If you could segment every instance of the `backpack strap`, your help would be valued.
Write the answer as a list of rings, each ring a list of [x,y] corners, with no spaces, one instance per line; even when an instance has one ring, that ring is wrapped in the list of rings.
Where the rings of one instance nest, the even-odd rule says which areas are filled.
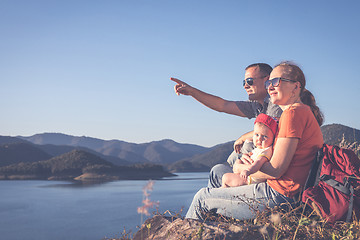
[[[350,189],[351,195],[350,193],[349,209],[347,213],[346,222],[350,222],[352,214],[353,209],[354,195],[354,190],[352,186],[350,184]]]
[[[343,184],[331,178],[329,175],[323,174],[324,175],[320,176],[320,181],[322,181],[326,183],[332,187],[343,193],[347,195],[350,195],[351,191],[350,190],[350,185],[347,180],[344,184]]]
[[[349,178],[345,177],[344,179],[344,183],[343,184],[331,178],[329,175],[323,174],[324,175],[320,176],[320,181],[322,181],[326,183],[330,186],[345,194],[350,196],[349,203],[349,207],[347,213],[346,222],[350,222],[352,214],[353,209],[354,195],[354,191],[353,187],[350,183],[350,182]]]

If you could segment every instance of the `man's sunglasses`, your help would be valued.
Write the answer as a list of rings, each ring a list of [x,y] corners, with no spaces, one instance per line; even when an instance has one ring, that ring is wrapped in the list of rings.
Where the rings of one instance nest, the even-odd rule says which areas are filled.
[[[281,77],[277,78],[270,79],[266,81],[265,82],[265,89],[267,89],[270,87],[270,83],[273,87],[278,87],[280,83],[280,81],[293,82],[297,82],[297,81],[284,78]]]
[[[263,78],[267,76],[263,76],[261,77],[251,78],[247,78],[244,80],[243,81],[243,86],[245,86],[245,84],[249,84],[247,85],[252,86],[254,83],[254,79],[259,78]]]

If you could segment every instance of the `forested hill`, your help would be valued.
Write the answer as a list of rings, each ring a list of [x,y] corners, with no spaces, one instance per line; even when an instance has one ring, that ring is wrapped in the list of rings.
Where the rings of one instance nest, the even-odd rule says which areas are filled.
[[[51,155],[32,145],[32,144],[21,141],[20,142],[12,141],[11,142],[13,143],[0,145],[0,167],[5,166],[12,164],[16,164],[22,162],[32,162],[51,159],[52,155]]]
[[[30,162],[23,162],[3,167],[0,168],[0,179],[33,179],[56,180],[82,180],[103,181],[125,179],[156,179],[167,176],[173,176],[164,170],[162,166],[151,164],[141,164],[130,166],[116,166],[109,162],[102,159],[95,155],[82,150],[74,150],[72,151],[44,161]]]
[[[321,127],[325,143],[329,144],[336,145],[342,141],[343,139],[347,142],[351,143],[355,142],[359,142],[360,144],[360,130],[339,124],[328,124],[330,125],[325,125]]]

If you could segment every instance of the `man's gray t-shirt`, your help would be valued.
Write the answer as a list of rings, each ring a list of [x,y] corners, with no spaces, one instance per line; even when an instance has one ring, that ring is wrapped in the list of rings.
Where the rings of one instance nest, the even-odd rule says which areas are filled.
[[[235,102],[238,108],[245,114],[247,118],[251,119],[252,118],[256,118],[260,113],[264,113],[272,117],[279,119],[282,113],[282,112],[281,108],[277,105],[273,104],[269,99],[270,98],[266,98],[264,101],[264,105],[261,105],[259,102],[255,101],[239,101]]]

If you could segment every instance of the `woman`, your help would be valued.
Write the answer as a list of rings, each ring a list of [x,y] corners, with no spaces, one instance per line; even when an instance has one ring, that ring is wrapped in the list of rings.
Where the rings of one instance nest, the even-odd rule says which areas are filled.
[[[203,219],[206,212],[214,211],[225,216],[241,219],[250,219],[254,217],[257,210],[262,210],[267,206],[272,207],[287,202],[292,203],[295,197],[301,190],[304,185],[316,152],[323,144],[323,139],[320,127],[323,121],[322,114],[317,106],[313,96],[305,87],[306,83],[304,74],[300,68],[292,63],[285,62],[276,66],[271,73],[270,79],[265,82],[265,86],[270,96],[272,103],[279,105],[283,112],[279,121],[279,130],[275,140],[273,156],[270,161],[265,163],[262,167],[260,171],[250,176],[250,182],[252,178],[265,180],[265,182],[230,188],[202,188],[195,196],[185,218],[199,219]],[[245,168],[244,165],[253,162],[248,155],[243,155],[242,159],[237,161],[234,167],[236,171],[240,171]]]

